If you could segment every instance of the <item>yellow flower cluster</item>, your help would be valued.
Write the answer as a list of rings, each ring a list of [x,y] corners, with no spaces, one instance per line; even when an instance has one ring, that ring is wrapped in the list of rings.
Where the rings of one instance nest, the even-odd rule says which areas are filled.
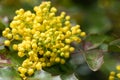
[[[81,42],[81,37],[83,37],[87,34],[84,32],[82,32],[79,25],[72,26],[70,22],[70,16],[67,16],[65,12],[61,12],[61,13],[58,17],[56,14],[57,10],[55,7],[51,7],[51,2],[42,2],[39,6],[35,6],[34,9],[35,13],[33,13],[30,11],[24,11],[24,9],[17,10],[16,13],[17,15],[15,16],[13,20],[10,24],[10,28],[6,28],[3,32],[3,36],[7,38],[9,40],[5,40],[4,44],[7,46],[9,46],[12,42],[12,45],[13,49],[18,51],[18,56],[21,57],[26,57],[22,64],[18,69],[19,73],[20,71],[20,76],[24,78],[24,79],[26,78],[26,74],[30,76],[34,73],[35,70],[41,70],[41,68],[46,67],[48,67],[57,63],[59,63],[64,64],[67,58],[69,58],[71,53],[76,49],[69,44],[74,41],[78,42]],[[17,41],[15,44],[14,41]]]
[[[116,69],[118,72],[111,71],[109,76],[109,80],[119,80],[120,78],[120,65],[116,66]]]

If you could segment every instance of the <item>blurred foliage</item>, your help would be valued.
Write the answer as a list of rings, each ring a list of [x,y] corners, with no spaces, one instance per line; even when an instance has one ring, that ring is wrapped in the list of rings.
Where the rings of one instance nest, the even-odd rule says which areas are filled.
[[[73,78],[69,78],[67,79],[65,75],[69,75],[64,73],[73,73],[73,71],[75,75],[79,80],[107,80],[109,75],[109,72],[113,70],[117,64],[120,64],[120,15],[120,0],[51,0],[53,5],[58,9],[58,15],[60,11],[64,11],[71,16],[73,25],[77,23],[80,24],[82,29],[86,32],[87,32],[87,36],[84,40],[82,44],[76,46],[83,50],[82,51],[78,51],[73,55],[71,57],[71,61],[70,59],[71,67],[70,64],[60,65],[59,66],[58,68],[55,64],[55,66],[48,69],[43,69],[47,71],[48,72],[39,73],[41,72],[36,72],[35,75],[29,80],[39,80],[41,77],[41,80],[54,80],[52,75],[56,76],[60,73],[65,74],[54,79],[61,80],[60,77],[62,77],[62,80],[76,80]],[[18,8],[23,8],[26,10],[32,10],[33,6],[38,5],[43,1],[46,1],[44,0],[0,0],[0,36],[2,36],[1,32],[5,29],[3,28],[8,27],[8,26],[12,19],[15,14],[15,10],[20,9]],[[14,52],[12,52],[7,56],[7,59],[5,58],[7,61],[8,57],[12,61],[11,66],[10,68],[4,66],[0,63],[0,80],[11,80],[11,78],[15,80],[21,80],[17,73],[15,68],[12,66],[17,66],[19,65],[21,60],[17,60],[17,54],[14,54]],[[1,51],[2,49],[6,49],[3,45],[3,43],[4,39],[0,38],[0,50],[0,54],[6,53],[8,52]],[[90,68],[95,69],[96,72],[91,71],[88,67],[88,64]],[[4,60],[1,57],[1,54],[0,57],[0,62]],[[7,47],[8,51],[12,49],[8,48]],[[104,57],[104,63],[102,66],[103,60]],[[93,67],[93,65],[97,66],[98,67]],[[47,77],[43,76],[45,75],[49,76]],[[86,63],[85,61],[87,61],[87,65]],[[82,57],[86,56],[85,57],[85,58]],[[46,73],[49,72],[51,73]]]

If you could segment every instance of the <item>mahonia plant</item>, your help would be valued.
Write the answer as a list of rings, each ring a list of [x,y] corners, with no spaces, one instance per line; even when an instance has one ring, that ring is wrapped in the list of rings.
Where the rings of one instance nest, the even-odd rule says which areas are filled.
[[[70,21],[70,16],[66,15],[66,13],[65,12],[61,12],[59,16],[56,15],[57,10],[55,7],[51,7],[51,2],[47,1],[49,2],[42,2],[39,6],[35,6],[34,9],[35,12],[28,11],[24,11],[24,9],[20,9],[16,11],[16,15],[13,20],[10,24],[10,27],[5,29],[3,32],[3,36],[7,38],[4,42],[5,46],[10,46],[11,44],[14,51],[15,49],[18,53],[18,55],[20,58],[24,57],[26,58],[18,68],[18,70],[20,74],[21,77],[25,80],[27,79],[27,76],[29,76],[33,75],[36,70],[40,70],[45,67],[50,67],[51,65],[58,64],[64,64],[66,61],[70,56],[73,51],[74,53],[75,48],[69,44],[74,41],[79,43],[81,42],[81,38],[85,36],[87,34],[84,32],[82,32],[79,25],[72,26],[71,22]],[[14,43],[14,41],[17,41],[17,43]]]
[[[120,65],[117,65],[116,68],[117,72],[113,71],[111,71],[109,76],[109,80],[119,80],[120,78]]]

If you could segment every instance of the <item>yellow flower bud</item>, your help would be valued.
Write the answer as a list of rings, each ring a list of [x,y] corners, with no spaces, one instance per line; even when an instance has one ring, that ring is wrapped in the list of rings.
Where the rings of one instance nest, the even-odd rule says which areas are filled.
[[[22,65],[22,67],[27,67],[28,64],[25,62],[23,62]]]
[[[119,72],[120,70],[120,65],[116,66],[116,68]]]
[[[32,46],[33,49],[36,49],[37,48],[37,44],[35,43],[33,43]]]
[[[48,61],[47,66],[50,67],[51,65],[50,61],[49,63]]]
[[[34,51],[30,51],[29,53],[28,51],[29,56],[33,56],[34,55]]]
[[[65,52],[64,56],[65,58],[69,58],[70,57],[70,53],[69,52]]]
[[[26,63],[30,66],[33,65],[33,62],[30,61]]]
[[[63,59],[61,59],[60,63],[63,64],[65,64],[65,60]]]
[[[64,56],[64,52],[61,52],[60,55],[62,58]]]
[[[120,80],[120,73],[117,73],[117,76]]]
[[[69,44],[71,43],[71,39],[65,39],[65,42]]]
[[[36,65],[36,69],[39,70],[41,70],[42,67],[40,66],[42,66],[40,62],[39,61]]]
[[[64,49],[67,51],[68,49],[69,51],[70,46],[69,45],[65,45]]]
[[[45,58],[40,58],[40,61],[43,62],[45,61]]]
[[[18,47],[18,51],[23,52],[26,50],[22,47]]]
[[[56,55],[53,51],[50,55],[51,57],[55,57]]]
[[[57,49],[53,49],[53,52],[57,52]]]
[[[50,59],[50,62],[54,62],[55,60],[54,56],[53,58],[52,56]]]
[[[59,50],[63,51],[66,49],[62,48]]]
[[[76,27],[75,25],[76,29],[80,29],[80,25],[76,25]]]
[[[47,8],[43,8],[43,12],[47,12],[49,10]]]
[[[7,34],[7,32],[5,30],[2,32],[2,34],[5,38]]]
[[[28,72],[29,77],[30,76],[34,73],[34,69],[30,68],[29,67],[27,74]]]
[[[22,67],[19,67],[18,70],[20,73],[25,74],[27,71],[27,69]]]
[[[20,9],[16,11],[16,14],[23,14],[24,10],[25,9]]]
[[[81,31],[79,28],[76,32],[76,33],[80,33]]]
[[[40,50],[39,53],[41,55],[43,55],[44,51],[42,50]]]
[[[77,31],[76,30],[72,30],[72,33],[73,35],[77,33]]]
[[[55,12],[58,10],[54,7],[52,7],[50,11],[54,13]]]
[[[70,16],[66,16],[65,18],[66,20],[70,20]]]
[[[69,21],[65,21],[65,25],[70,25],[70,22]]]
[[[41,37],[45,37],[45,33],[41,33]]]
[[[10,45],[10,41],[9,40],[5,40],[4,44],[5,46],[9,46]]]
[[[67,31],[65,36],[67,37],[71,36],[71,32],[69,31]]]
[[[50,51],[46,51],[45,55],[48,56],[50,56],[51,52]]]
[[[60,62],[60,58],[58,56],[56,59],[55,57],[55,62],[58,62],[56,63]]]
[[[12,34],[16,34],[17,33],[17,29],[12,28],[14,29],[12,29]]]
[[[65,12],[61,12],[61,15],[59,16],[64,17],[66,13]]]
[[[8,33],[10,34],[7,34],[7,38],[10,39],[12,38],[12,34]]]
[[[34,9],[34,11],[38,11],[39,9],[39,7],[35,6]]]
[[[49,16],[50,18],[56,15],[54,14],[56,13],[50,13]]]
[[[115,72],[111,71],[113,72],[110,72],[110,75],[113,76],[115,75]]]
[[[42,22],[43,20],[44,19],[40,16],[36,16],[35,19],[37,22]]]
[[[81,32],[80,35],[81,37],[85,37],[86,35],[86,33],[85,32]]]
[[[69,29],[68,27],[65,27],[61,30],[66,33]]]
[[[109,76],[109,80],[114,80],[114,76]]]
[[[18,45],[17,44],[13,44],[13,48],[14,50],[18,50]]]
[[[13,37],[15,40],[19,40],[20,38],[20,36],[18,35],[13,35]]]
[[[74,47],[70,47],[70,52],[72,52],[76,49]]]
[[[5,28],[5,31],[8,32],[10,31],[10,28]]]
[[[18,56],[20,57],[24,57],[22,56],[26,55],[22,52],[18,52]]]
[[[42,67],[46,67],[46,63],[44,61],[42,64]]]

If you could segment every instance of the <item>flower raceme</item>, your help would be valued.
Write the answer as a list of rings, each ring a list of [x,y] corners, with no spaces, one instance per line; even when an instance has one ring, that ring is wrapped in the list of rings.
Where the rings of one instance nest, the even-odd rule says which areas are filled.
[[[85,36],[87,34],[84,32],[82,32],[79,25],[72,26],[70,22],[70,16],[66,15],[66,13],[65,12],[61,12],[61,13],[58,17],[56,14],[57,10],[55,7],[51,7],[51,2],[42,2],[39,6],[35,6],[34,9],[35,12],[33,13],[30,11],[24,11],[24,9],[20,9],[16,11],[16,15],[13,20],[10,24],[10,28],[6,28],[3,32],[3,36],[7,38],[4,43],[7,46],[13,45],[11,46],[14,48],[12,49],[18,51],[18,56],[21,57],[26,57],[26,58],[18,69],[19,73],[20,71],[20,76],[24,78],[22,79],[26,79],[26,74],[30,76],[34,73],[35,70],[40,70],[44,67],[50,67],[50,66],[58,63],[63,64],[67,61],[65,60],[69,58],[71,53],[76,49],[69,44],[74,41],[75,41],[79,43],[81,42],[81,38]],[[14,41],[19,41],[16,43],[14,43]],[[11,43],[12,41],[12,44]]]

